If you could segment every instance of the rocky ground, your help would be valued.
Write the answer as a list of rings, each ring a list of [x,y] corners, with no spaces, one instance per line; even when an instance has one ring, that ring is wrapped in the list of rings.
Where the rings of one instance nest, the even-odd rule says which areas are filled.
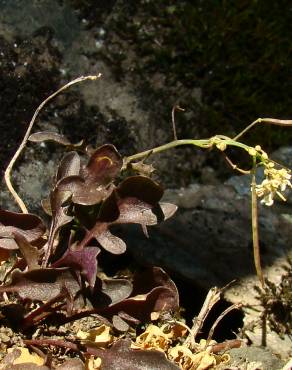
[[[186,111],[175,114],[178,138],[203,138],[219,133],[233,135],[258,116],[280,113],[272,108],[271,98],[276,104],[289,87],[281,71],[275,71],[279,83],[283,79],[277,98],[273,97],[263,100],[268,108],[263,112],[263,105],[240,114],[240,99],[236,100],[237,109],[230,111],[232,97],[214,88],[216,84],[213,75],[222,71],[216,64],[202,64],[200,72],[198,59],[205,57],[186,52],[187,46],[183,43],[174,47],[170,40],[174,38],[172,27],[177,24],[180,10],[167,3],[163,10],[173,21],[167,22],[154,6],[143,0],[138,8],[134,2],[114,1],[102,2],[94,8],[84,1],[29,1],[19,0],[12,2],[1,0],[0,5],[0,76],[1,98],[0,124],[2,140],[0,158],[2,172],[19,144],[34,110],[42,100],[64,83],[80,75],[102,73],[102,78],[95,82],[86,82],[73,88],[57,98],[42,112],[33,131],[46,130],[63,133],[73,142],[86,138],[91,145],[98,145],[108,142],[115,144],[123,155],[129,155],[172,140],[171,109],[178,102]],[[153,163],[157,171],[157,177],[167,188],[165,198],[180,206],[178,214],[162,226],[152,231],[149,241],[141,238],[133,227],[127,230],[131,255],[140,263],[162,266],[173,276],[181,291],[182,303],[190,319],[200,307],[206,290],[215,285],[221,287],[236,278],[235,284],[225,293],[225,303],[244,303],[244,315],[235,315],[226,322],[223,337],[231,335],[232,330],[245,326],[245,338],[255,346],[233,356],[245,357],[251,362],[272,362],[253,368],[278,369],[282,366],[276,359],[291,357],[291,340],[286,334],[282,337],[268,329],[267,342],[268,353],[258,347],[261,343],[261,312],[254,309],[259,303],[254,286],[258,285],[253,266],[250,227],[249,179],[245,176],[234,176],[218,153],[197,151],[191,148],[176,150],[153,157]],[[29,143],[13,174],[13,180],[31,212],[40,212],[40,202],[47,194],[55,168],[62,155],[63,149],[54,144],[33,144]],[[266,276],[279,286],[287,264],[287,256],[291,255],[291,213],[292,201],[290,195],[286,203],[278,203],[272,208],[260,207],[260,230],[263,262]],[[279,148],[279,142],[288,143],[292,135],[275,128],[274,135],[263,127],[256,134],[273,153],[275,159],[291,168],[291,148],[287,145]],[[1,206],[11,210],[17,209],[2,185]],[[2,331],[2,341],[11,334]],[[242,110],[249,104],[254,107],[253,102],[248,100]],[[236,161],[239,155],[231,153]],[[263,59],[264,66],[269,59]],[[234,92],[237,98],[241,92]]]

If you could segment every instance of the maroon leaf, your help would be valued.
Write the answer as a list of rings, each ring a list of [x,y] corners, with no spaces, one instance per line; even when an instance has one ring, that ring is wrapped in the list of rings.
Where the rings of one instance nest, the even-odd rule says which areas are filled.
[[[157,204],[156,208],[149,204],[144,202],[136,198],[132,198],[128,197],[123,199],[118,202],[118,206],[120,213],[119,217],[114,223],[118,224],[125,223],[130,223],[141,224],[142,226],[146,226],[156,225],[161,219],[165,220],[173,215],[177,209],[177,206],[167,203]]]
[[[103,248],[113,254],[121,254],[125,252],[126,250],[126,245],[124,241],[118,237],[113,235],[109,230],[110,223],[107,223],[97,222],[95,226],[89,231],[86,237],[83,241],[81,245],[82,246],[86,244],[93,238],[95,238]]]
[[[84,205],[91,205],[98,204],[109,196],[114,188],[113,184],[110,184],[107,186],[98,185],[98,183],[93,183],[85,182],[84,178],[78,177],[68,177],[62,181],[62,185],[69,186],[72,190],[72,202],[77,204]]]
[[[88,162],[87,166],[80,168],[80,160],[78,154],[73,152],[66,155],[61,162],[56,178],[56,184],[50,196],[50,207],[49,207],[52,214],[52,221],[45,255],[42,266],[46,266],[53,252],[54,241],[58,235],[59,229],[70,222],[74,218],[68,214],[68,209],[71,202],[86,205],[91,205],[99,203],[110,195],[114,186],[110,183],[120,171],[123,161],[113,145],[104,145],[96,150],[92,155]]]
[[[126,279],[114,279],[108,278],[102,280],[102,292],[108,296],[111,300],[111,304],[115,304],[129,297],[132,292],[133,287],[130,281]]]
[[[45,256],[43,260],[43,267],[46,267],[49,259],[51,255],[54,250],[53,249],[54,241],[57,236],[59,232],[60,228],[71,222],[73,220],[73,216],[67,215],[66,211],[67,212],[70,204],[69,202],[72,195],[71,191],[67,190],[64,190],[60,187],[56,186],[53,190],[50,195],[50,209],[52,214],[52,218],[48,240],[45,251]]]
[[[95,354],[103,360],[101,366],[103,370],[172,370],[179,370],[179,367],[168,360],[163,352],[152,350],[139,350],[130,348],[130,340],[126,340],[122,339],[113,344],[113,346],[109,349],[103,350],[99,349],[95,349]]]
[[[41,366],[31,363],[19,363],[21,364],[16,364],[14,365],[10,364],[4,367],[2,370],[50,370],[52,369],[46,366]]]
[[[77,268],[86,278],[89,284],[89,286],[93,288],[95,283],[97,272],[97,261],[96,256],[100,253],[100,249],[96,247],[87,247],[81,250],[68,249],[62,257],[51,266],[55,268],[64,266],[67,267]]]
[[[152,312],[176,312],[179,308],[179,298],[177,289],[174,283],[164,271],[157,267],[147,270],[143,273],[136,274],[133,281],[134,289],[131,297],[119,301],[113,304],[108,303],[101,308],[101,302],[96,299],[93,303],[97,313],[108,318],[118,315],[122,318],[130,322],[136,320],[143,322],[150,320]]]
[[[128,298],[122,301],[110,306],[108,306],[102,309],[97,307],[95,312],[109,319],[110,318],[122,311],[140,322],[145,322],[151,320],[151,312],[164,312],[175,311],[177,308],[176,304],[177,298],[168,288],[162,287],[156,287],[147,294],[137,296]]]
[[[32,142],[38,142],[49,141],[53,141],[66,146],[71,145],[71,143],[65,136],[55,132],[47,131],[43,131],[41,132],[37,132],[30,135],[28,140]]]
[[[130,327],[129,324],[118,315],[114,315],[112,319],[112,322],[115,329],[121,332],[124,332],[128,331]]]
[[[37,269],[26,272],[22,272],[18,270],[14,270],[11,274],[11,280],[10,285],[0,286],[0,292],[15,292],[23,299],[27,299],[41,301],[48,301],[54,298],[60,294],[66,289],[73,298],[80,289],[78,282],[67,268],[59,269],[46,268],[44,269]]]
[[[128,298],[131,294],[133,289],[132,284],[129,280],[125,279],[104,278],[102,279],[98,278],[96,282],[95,288],[93,292],[92,301],[94,307],[98,307],[101,309],[111,306],[123,301]]]
[[[57,370],[83,370],[85,369],[84,364],[80,359],[76,358],[72,359],[68,359],[66,360],[60,365],[55,368]]]
[[[74,203],[85,205],[91,205],[99,203],[110,195],[114,187],[112,182],[120,172],[122,165],[122,159],[116,149],[113,145],[106,144],[95,150],[91,156],[87,165],[80,170],[80,177],[83,182],[82,184],[76,180],[75,190],[74,190],[72,199]]]
[[[143,271],[140,271],[134,275],[133,284],[133,295],[145,294],[154,288],[161,286],[167,288],[172,291],[174,296],[177,297],[176,307],[179,307],[178,295],[178,291],[176,285],[166,272],[162,268],[158,267],[154,267],[150,268]]]
[[[3,210],[0,210],[0,248],[9,249],[18,249],[18,246],[14,239],[13,233],[16,232],[21,235],[30,243],[36,243],[40,241],[42,237],[45,232],[46,228],[42,221],[39,217],[35,215],[29,214],[16,213]]]
[[[96,223],[87,233],[79,247],[82,248],[88,244],[94,237],[102,247],[113,254],[119,254],[124,253],[126,249],[126,245],[124,241],[111,233],[109,229],[111,225],[120,224],[141,224],[143,231],[147,236],[147,231],[146,226],[155,225],[160,221],[171,217],[178,208],[174,205],[165,203],[160,205],[158,202],[162,195],[161,188],[151,180],[141,176],[134,176],[124,181],[103,203],[101,207],[99,217]],[[128,196],[133,192],[134,196]],[[143,199],[146,199],[150,202],[148,203]]]
[[[81,170],[81,177],[84,178],[87,184],[94,183],[100,185],[106,185],[110,183],[120,172],[123,162],[121,156],[113,145],[107,144],[100,147],[92,154],[88,163],[86,167]]]
[[[65,170],[61,168],[59,172],[63,174],[58,176],[59,181],[56,186],[63,191],[70,191],[72,194],[72,201],[77,204],[88,205],[98,204],[109,196],[114,188],[112,183],[114,179],[120,172],[122,165],[122,160],[119,154],[116,150],[114,146],[106,144],[96,150],[95,150],[89,160],[88,164],[80,169],[77,174],[76,158],[68,157],[61,164],[66,170],[70,163],[71,173],[67,169],[68,176],[66,176]]]
[[[52,215],[52,220],[48,240],[45,251],[45,256],[43,260],[43,267],[46,267],[49,259],[53,251],[54,241],[58,234],[60,228],[71,222],[73,220],[73,216],[70,216],[66,213],[69,207],[69,204],[67,204],[71,196],[71,191],[62,191],[57,187],[50,193],[50,200]]]
[[[80,159],[79,155],[75,152],[69,152],[63,157],[59,166],[58,169],[56,177],[56,182],[59,181],[64,178],[70,176],[77,176],[79,175],[80,167]]]
[[[28,140],[32,142],[37,142],[52,141],[65,146],[75,149],[84,147],[84,144],[82,139],[79,143],[74,144],[69,141],[65,136],[55,132],[45,131],[41,131],[43,132],[37,132],[30,135]]]
[[[132,176],[125,179],[119,186],[117,190],[121,198],[133,197],[152,205],[157,204],[163,195],[163,188],[157,183],[148,177],[144,176]]]

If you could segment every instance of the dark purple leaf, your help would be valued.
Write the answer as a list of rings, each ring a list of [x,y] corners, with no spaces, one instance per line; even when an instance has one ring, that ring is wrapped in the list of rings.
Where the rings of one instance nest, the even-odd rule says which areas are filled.
[[[91,239],[95,238],[103,248],[113,254],[120,254],[124,253],[126,249],[126,245],[124,241],[121,239],[115,236],[110,232],[108,228],[110,224],[111,223],[97,222],[93,228],[87,233],[86,237],[82,242],[81,247],[82,247],[88,243]]]
[[[20,363],[18,364],[13,365],[11,364],[7,365],[3,368],[0,370],[52,370],[52,369],[46,366],[41,366],[31,363]]]
[[[164,312],[173,311],[177,310],[177,298],[170,289],[163,287],[156,287],[147,294],[141,295],[135,297],[131,297],[124,300],[113,305],[102,308],[96,308],[96,313],[97,313],[107,318],[109,318],[121,311],[127,313],[128,315],[141,322],[145,322],[151,320],[151,312]]]
[[[99,349],[95,349],[95,354],[103,360],[101,366],[102,370],[179,370],[179,367],[171,362],[166,358],[165,354],[159,351],[151,350],[139,350],[130,348],[130,340],[122,339],[113,344],[113,346],[109,349],[103,350]]]
[[[120,311],[119,313],[118,311],[118,316],[128,323],[130,323],[132,325],[138,325],[140,321],[136,319],[132,316],[131,316],[126,313],[122,311]]]
[[[99,203],[110,195],[113,189],[113,184],[110,183],[120,171],[123,161],[113,145],[104,145],[96,150],[92,155],[87,165],[80,169],[80,160],[78,155],[73,152],[66,155],[63,159],[57,173],[55,186],[50,196],[50,208],[52,215],[52,221],[45,256],[43,262],[43,266],[47,265],[49,259],[54,251],[53,249],[54,241],[58,235],[59,229],[70,222],[74,218],[67,213],[71,202],[86,205],[91,205]]]
[[[118,202],[118,206],[120,213],[119,217],[114,223],[118,224],[125,223],[132,223],[139,224],[147,226],[156,225],[161,219],[165,220],[173,215],[178,207],[172,204],[166,203],[159,204],[155,207],[136,198],[132,198],[128,197],[123,199]]]
[[[75,152],[69,152],[63,157],[59,166],[58,169],[56,177],[56,182],[66,177],[73,176],[78,176],[80,171],[80,159],[79,155]]]
[[[125,179],[124,181],[120,183],[117,190],[121,198],[133,197],[137,198],[149,204],[153,205],[157,204],[163,195],[163,188],[159,184],[148,177],[144,176],[132,176]]]
[[[125,279],[103,278],[104,279],[97,278],[96,285],[93,292],[92,300],[94,307],[105,308],[116,304],[125,300],[131,295],[132,291],[132,284],[129,280]]]
[[[166,203],[161,205],[158,203],[153,205],[137,198],[129,197],[117,199],[116,193],[114,191],[111,196],[106,199],[102,205],[99,217],[94,227],[89,230],[80,245],[81,248],[88,244],[94,237],[102,247],[113,254],[120,254],[124,253],[126,249],[126,245],[124,241],[118,237],[113,235],[109,229],[111,225],[120,224],[141,224],[144,232],[147,236],[147,226],[156,225],[161,220],[169,218],[173,215],[177,208],[175,205]]]
[[[95,282],[97,273],[97,261],[96,256],[100,253],[100,249],[97,247],[87,247],[81,250],[68,249],[62,257],[51,266],[55,268],[60,267],[66,266],[64,267],[71,267],[80,270],[85,277],[88,282],[90,287],[94,287]]]
[[[115,304],[129,297],[132,292],[132,288],[133,290],[132,284],[129,280],[125,279],[114,279],[108,278],[106,279],[102,279],[102,292],[108,296],[111,300],[111,305]]]
[[[123,162],[121,156],[113,145],[107,144],[100,147],[93,152],[86,167],[81,170],[81,177],[85,179],[86,184],[92,183],[96,183],[98,185],[106,185],[116,178],[116,177],[120,172]]]
[[[38,142],[49,141],[53,141],[66,146],[71,145],[71,143],[65,136],[55,132],[45,131],[41,131],[43,132],[37,132],[30,135],[28,140],[32,142]]]
[[[122,319],[119,315],[114,315],[112,319],[112,322],[115,329],[121,332],[125,332],[129,330],[130,327],[128,323]]]
[[[76,358],[72,359],[68,359],[60,365],[55,368],[57,370],[83,370],[85,369],[84,364],[80,359]]]
[[[114,146],[107,144],[95,150],[89,160],[88,164],[80,169],[79,173],[76,172],[76,168],[74,166],[75,173],[71,172],[71,176],[63,177],[57,184],[58,187],[64,191],[71,191],[72,195],[72,201],[77,204],[84,205],[89,205],[98,204],[109,196],[114,188],[113,181],[120,171],[122,166],[122,159]]]
[[[46,267],[48,261],[51,255],[54,250],[53,249],[54,241],[58,234],[60,228],[71,222],[73,220],[73,216],[69,216],[66,212],[68,211],[69,205],[69,201],[71,197],[72,193],[69,191],[64,191],[57,186],[53,190],[50,195],[50,205],[52,214],[52,218],[50,230],[48,240],[48,242],[46,246],[45,255],[43,262],[43,266]]]
[[[107,186],[99,186],[95,183],[85,183],[82,178],[71,179],[67,178],[67,182],[70,181],[74,190],[73,191],[72,201],[77,204],[84,205],[92,205],[97,204],[104,200],[110,195],[114,188],[114,184],[110,184]]]
[[[76,149],[84,147],[84,144],[82,139],[79,143],[74,144],[69,141],[65,136],[55,132],[44,131],[42,132],[37,132],[30,135],[28,140],[32,142],[37,142],[52,141],[65,146],[69,147],[73,149],[77,148]]]
[[[162,268],[158,267],[154,267],[143,270],[145,271],[140,271],[134,275],[133,284],[133,295],[138,295],[147,293],[154,288],[161,286],[167,288],[173,292],[173,295],[177,297],[176,307],[179,307],[178,295],[178,291],[176,285],[166,272]]]
[[[93,303],[97,313],[107,318],[111,318],[115,315],[118,315],[125,320],[131,322],[138,319],[141,323],[150,320],[152,312],[176,312],[179,308],[179,298],[177,289],[174,283],[164,271],[157,267],[155,267],[135,275],[133,281],[134,289],[131,294],[131,297],[122,299],[114,304],[108,300],[102,307],[102,302],[96,299]]]
[[[11,280],[10,285],[0,286],[0,292],[15,292],[23,299],[27,299],[41,301],[48,301],[54,298],[60,294],[66,289],[72,297],[75,297],[76,293],[81,289],[77,281],[72,274],[67,268],[59,269],[45,268],[43,269],[37,269],[26,272],[22,272],[18,270],[14,270],[11,274]]]
[[[40,241],[45,232],[46,228],[41,219],[37,216],[30,214],[16,213],[3,210],[0,210],[0,248],[7,249],[18,249],[18,246],[14,239],[13,233],[16,232],[21,235],[30,243],[36,243]]]

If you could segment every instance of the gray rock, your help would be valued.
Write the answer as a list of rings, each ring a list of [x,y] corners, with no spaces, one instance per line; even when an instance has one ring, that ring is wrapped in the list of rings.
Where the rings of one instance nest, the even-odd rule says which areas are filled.
[[[276,356],[270,352],[267,348],[259,347],[244,347],[242,348],[235,348],[230,350],[229,353],[231,357],[231,366],[239,366],[240,369],[246,367],[240,367],[243,365],[249,365],[248,369],[261,370],[280,370],[285,363]],[[254,364],[254,367],[251,365]]]

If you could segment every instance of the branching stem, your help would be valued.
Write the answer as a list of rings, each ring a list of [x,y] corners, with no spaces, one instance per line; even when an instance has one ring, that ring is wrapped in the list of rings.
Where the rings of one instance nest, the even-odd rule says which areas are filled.
[[[191,331],[188,336],[184,343],[184,345],[188,345],[191,349],[195,347],[196,343],[195,339],[202,327],[206,318],[213,307],[220,299],[221,293],[222,291],[216,287],[210,289],[206,297],[198,316],[193,319],[193,325],[191,329]]]

